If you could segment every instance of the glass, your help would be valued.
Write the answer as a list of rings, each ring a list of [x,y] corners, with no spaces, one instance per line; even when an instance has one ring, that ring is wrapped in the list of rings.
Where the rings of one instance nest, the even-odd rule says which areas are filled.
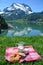
[[[19,52],[23,52],[24,44],[23,42],[20,42],[18,45]]]

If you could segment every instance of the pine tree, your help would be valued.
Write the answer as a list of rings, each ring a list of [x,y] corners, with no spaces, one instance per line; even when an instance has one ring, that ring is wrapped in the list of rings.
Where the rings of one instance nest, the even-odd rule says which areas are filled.
[[[8,25],[4,18],[1,16],[0,17],[0,32],[1,34],[1,29],[7,29],[8,27]]]

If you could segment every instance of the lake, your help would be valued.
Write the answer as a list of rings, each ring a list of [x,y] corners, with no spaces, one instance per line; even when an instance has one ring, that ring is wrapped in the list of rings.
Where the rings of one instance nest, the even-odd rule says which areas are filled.
[[[12,30],[11,28],[7,30],[6,30],[1,34],[0,35],[1,36],[6,36],[10,37],[13,36],[34,36],[41,35],[43,32],[43,25],[41,24],[29,24],[26,26],[21,25],[23,26],[14,26],[14,25],[13,23],[14,28]]]

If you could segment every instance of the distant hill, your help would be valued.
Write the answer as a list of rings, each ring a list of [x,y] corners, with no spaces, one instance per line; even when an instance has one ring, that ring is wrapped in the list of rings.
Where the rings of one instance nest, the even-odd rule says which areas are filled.
[[[24,18],[28,20],[26,21],[30,21],[32,23],[43,23],[43,12],[36,12],[38,13],[33,13],[26,16]]]

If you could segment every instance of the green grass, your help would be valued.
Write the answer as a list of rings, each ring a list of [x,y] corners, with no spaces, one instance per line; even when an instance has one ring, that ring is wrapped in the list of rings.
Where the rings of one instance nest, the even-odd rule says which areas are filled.
[[[34,61],[30,62],[18,63],[17,62],[11,63],[6,61],[4,57],[5,53],[5,51],[6,47],[10,47],[15,46],[19,43],[17,42],[24,42],[26,46],[27,45],[32,45],[37,52],[42,56],[43,54],[43,36],[34,36],[32,37],[0,37],[0,65],[43,65],[43,60],[38,60],[33,62]],[[43,57],[41,58],[43,59]]]

